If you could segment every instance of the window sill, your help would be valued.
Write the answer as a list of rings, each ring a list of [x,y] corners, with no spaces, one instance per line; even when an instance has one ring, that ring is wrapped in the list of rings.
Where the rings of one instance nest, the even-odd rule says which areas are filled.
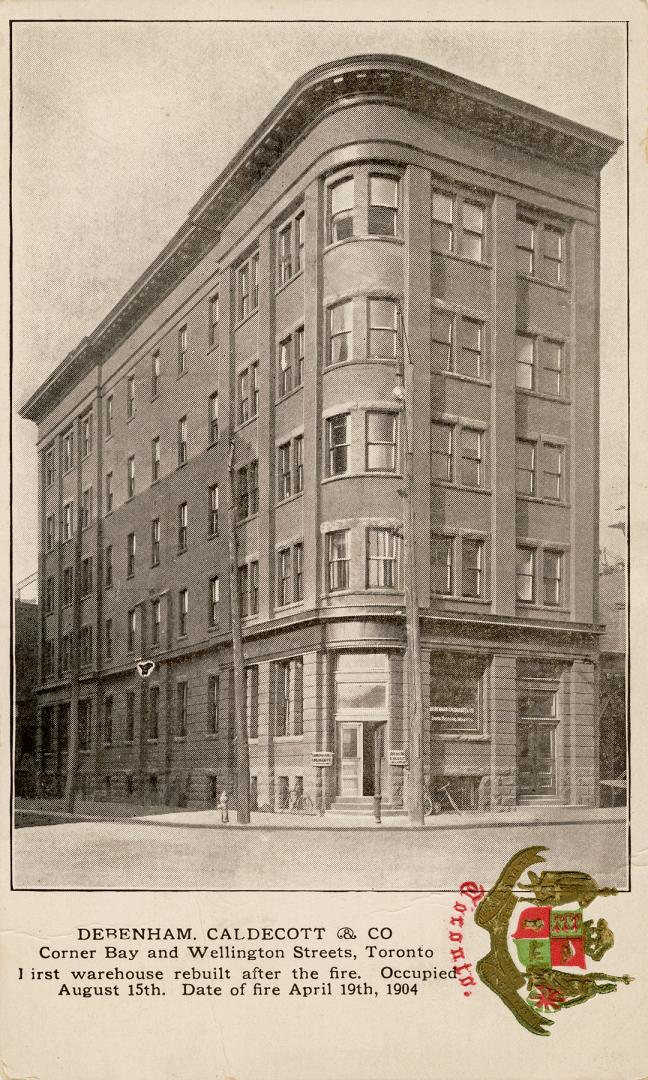
[[[299,498],[303,497],[303,491],[298,492],[277,501],[276,505],[277,507],[286,505],[293,502]]]
[[[457,741],[475,743],[487,743],[491,741],[491,735],[479,732],[466,732],[466,730],[453,732],[449,731],[439,731],[433,729],[434,737],[442,741]]]
[[[186,735],[174,735],[173,737],[173,741],[177,743],[180,742],[186,742]]]
[[[303,390],[303,382],[294,387],[290,390],[275,399],[275,406],[287,400],[293,396],[297,393]]]
[[[461,263],[474,266],[479,266],[489,270],[493,270],[493,264],[487,261],[467,257],[455,252],[441,251],[431,248],[431,254],[452,260]]]
[[[159,399],[159,395],[160,397],[159,392],[150,397],[150,402],[152,403]]]
[[[276,604],[275,610],[277,613],[282,614],[287,611],[300,607],[303,603],[303,599],[290,601],[284,604]]]
[[[213,440],[209,442],[207,448],[208,450],[213,449],[218,447],[219,436],[218,436]]]
[[[110,441],[113,437],[113,435],[111,431],[110,433],[106,434],[104,440],[106,442]]]
[[[241,431],[246,427],[250,425],[258,419],[258,413],[255,413],[234,427],[234,434],[237,434]]]
[[[396,358],[377,358],[365,357],[359,359],[355,357],[351,359],[334,363],[326,363],[323,368],[323,374],[332,371],[340,369],[344,369],[354,365],[363,365],[368,366],[379,365],[397,367],[400,365],[400,360]],[[387,411],[398,411],[397,407],[393,406]]]
[[[441,375],[458,380],[459,381],[474,384],[490,388],[491,386],[491,381],[487,379],[463,374],[459,372],[437,369],[432,368],[432,374]]]
[[[522,493],[516,492],[516,499],[526,502],[552,506],[567,509],[571,509],[571,504],[560,500],[547,497],[535,496]]]
[[[208,533],[207,538],[208,541],[216,540],[219,536],[219,532],[214,532],[212,533]]]
[[[221,628],[218,624],[212,624],[214,625],[209,625],[207,628],[207,632],[212,634],[215,633],[219,632]]]
[[[571,608],[560,605],[544,605],[534,601],[523,601],[516,597],[516,603],[520,608],[522,610],[530,610],[539,611],[544,613],[549,612],[557,612],[568,615],[571,613]]]
[[[252,318],[258,314],[258,307],[256,307],[241,319],[235,322],[234,327],[235,332],[248,322]]]
[[[238,518],[236,522],[236,526],[241,526],[246,524],[254,520],[258,515],[258,511],[256,511],[243,518]]]
[[[490,598],[461,596],[453,594],[443,594],[431,593],[431,600],[435,601],[444,600],[450,601],[454,603],[460,602],[478,604],[489,605],[493,602]]]
[[[188,459],[186,460],[178,463],[176,467],[176,471],[186,467],[188,463]]]
[[[375,234],[366,234],[364,235],[356,235],[326,244],[324,248],[324,254],[332,250],[351,244],[359,242],[384,242],[396,244],[403,247],[405,242],[403,238],[399,236]]]
[[[184,369],[183,371],[178,371],[176,377],[176,381],[183,378],[188,374],[188,370]]]
[[[551,394],[537,390],[516,386],[516,392],[528,396],[566,405],[567,406],[571,405],[571,400],[563,396]]]
[[[131,423],[135,418],[136,416],[136,412],[131,415],[126,417],[126,421],[127,423]]]
[[[205,734],[205,738],[209,740],[213,740],[218,739],[219,735],[218,731],[212,731]]]
[[[538,276],[528,274],[518,271],[516,274],[516,278],[551,288],[566,293],[571,293],[571,287],[567,285],[548,281]]]
[[[178,548],[176,552],[177,556],[181,556],[187,552],[188,548],[185,546],[186,547]]]
[[[158,741],[158,738],[147,738],[146,742],[147,742],[148,745],[157,745]]]
[[[159,477],[151,480],[151,487],[156,486],[160,483],[160,479]]]
[[[399,480],[403,480],[403,474],[398,472],[371,470],[373,471],[349,471],[329,476],[322,477],[321,484],[326,484],[341,480],[352,478],[357,478],[364,479],[372,477],[384,477]]]
[[[303,734],[297,735],[292,734],[292,735],[274,735],[274,741],[281,741],[282,743],[291,742],[295,742],[303,739],[304,738]]]
[[[468,485],[458,484],[436,478],[431,479],[431,486],[435,486],[455,491],[463,491],[471,493],[481,493],[492,496],[492,489],[487,487]]]
[[[304,269],[300,268],[290,277],[280,284],[275,288],[275,296],[278,295],[282,292],[291,284],[304,275]]]

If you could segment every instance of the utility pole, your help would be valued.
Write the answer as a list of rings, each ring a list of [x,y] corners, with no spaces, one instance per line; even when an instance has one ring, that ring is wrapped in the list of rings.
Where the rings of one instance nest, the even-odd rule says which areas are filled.
[[[422,691],[420,630],[416,567],[414,495],[413,430],[413,381],[414,369],[407,339],[403,316],[400,312],[400,319],[403,345],[402,388],[397,387],[394,395],[401,403],[403,414],[405,461],[404,526],[404,563],[406,615],[409,724],[409,814],[410,824],[424,826],[423,696]]]
[[[238,824],[250,824],[250,782],[249,751],[245,710],[246,706],[246,694],[241,623],[240,601],[238,583],[238,551],[236,529],[236,515],[234,473],[234,463],[235,445],[233,439],[230,443],[228,463],[228,510],[231,625],[232,637],[234,683],[234,705],[236,740],[237,800],[236,810]]]

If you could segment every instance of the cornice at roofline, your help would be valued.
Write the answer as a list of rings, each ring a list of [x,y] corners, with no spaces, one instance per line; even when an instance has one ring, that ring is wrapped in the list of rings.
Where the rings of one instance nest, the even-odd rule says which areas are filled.
[[[84,338],[22,406],[20,415],[39,423],[61,399],[63,395],[124,340],[218,242],[221,231],[243,201],[249,197],[324,111],[353,98],[380,98],[495,141],[511,145],[571,169],[590,175],[598,173],[622,143],[616,139],[417,60],[391,55],[371,54],[323,64],[298,79],[190,211],[184,223],[157,257],[88,338]]]

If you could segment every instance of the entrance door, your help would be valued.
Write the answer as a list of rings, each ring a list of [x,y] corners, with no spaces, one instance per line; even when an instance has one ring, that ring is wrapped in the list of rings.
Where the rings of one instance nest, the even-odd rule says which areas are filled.
[[[363,793],[363,725],[359,722],[339,722],[338,727],[338,794],[343,797],[360,797]]]
[[[521,719],[518,724],[518,796],[523,797],[547,797],[556,793],[555,742],[556,724],[539,721],[532,721]]]

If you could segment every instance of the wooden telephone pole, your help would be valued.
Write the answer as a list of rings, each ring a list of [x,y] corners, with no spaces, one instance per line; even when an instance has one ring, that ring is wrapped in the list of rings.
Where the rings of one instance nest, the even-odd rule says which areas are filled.
[[[250,781],[249,750],[246,717],[246,694],[238,578],[238,551],[236,531],[236,507],[235,500],[234,467],[235,443],[231,440],[228,461],[228,508],[230,596],[234,683],[234,705],[236,744],[237,797],[236,810],[238,823],[250,824]]]

